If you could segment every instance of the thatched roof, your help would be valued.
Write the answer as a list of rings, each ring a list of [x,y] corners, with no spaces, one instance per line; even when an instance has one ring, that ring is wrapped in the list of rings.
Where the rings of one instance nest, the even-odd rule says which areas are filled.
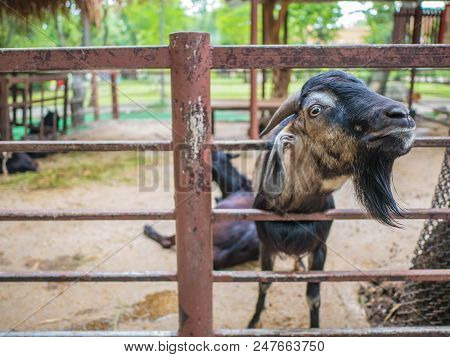
[[[98,24],[102,13],[102,0],[0,0],[0,15],[3,15],[30,18],[42,18],[50,13],[55,14],[59,13],[66,14],[74,7],[86,11],[91,22]]]

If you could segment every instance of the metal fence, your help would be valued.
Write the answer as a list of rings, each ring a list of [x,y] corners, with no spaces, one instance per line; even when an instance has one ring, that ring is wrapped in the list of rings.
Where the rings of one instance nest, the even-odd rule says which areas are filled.
[[[265,330],[213,330],[213,282],[298,282],[414,280],[419,281],[450,281],[450,270],[352,271],[306,272],[283,272],[213,271],[211,224],[217,220],[293,220],[370,219],[364,211],[353,209],[334,209],[323,213],[293,214],[288,217],[253,209],[223,210],[211,208],[211,148],[223,150],[254,150],[263,148],[263,141],[211,142],[211,131],[210,69],[287,68],[326,68],[330,67],[349,68],[446,68],[450,67],[450,45],[376,45],[354,46],[211,46],[207,33],[175,33],[170,36],[170,45],[166,47],[127,47],[0,50],[0,72],[59,70],[70,71],[81,70],[171,68],[172,90],[172,142],[139,142],[131,141],[107,142],[0,142],[0,151],[125,151],[134,150],[173,151],[175,174],[175,210],[113,211],[0,211],[0,221],[44,220],[176,220],[177,250],[177,272],[90,272],[24,272],[0,273],[0,282],[75,281],[103,282],[108,281],[177,281],[179,298],[179,328],[177,332],[150,331],[52,332],[13,332],[9,335],[60,336],[74,335],[185,336],[233,336],[240,335],[263,336],[350,336],[435,335],[450,334],[450,327],[408,327],[356,329],[349,328],[325,329]],[[412,209],[405,213],[404,219],[450,219],[450,209],[446,208]],[[416,139],[415,146],[427,147],[450,146],[450,137]]]

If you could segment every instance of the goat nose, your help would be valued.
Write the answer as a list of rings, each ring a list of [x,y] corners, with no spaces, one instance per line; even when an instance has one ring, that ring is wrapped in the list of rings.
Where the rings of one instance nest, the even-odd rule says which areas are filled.
[[[385,115],[390,118],[393,119],[406,119],[409,117],[409,113],[406,107],[397,105],[389,107],[385,111]]]

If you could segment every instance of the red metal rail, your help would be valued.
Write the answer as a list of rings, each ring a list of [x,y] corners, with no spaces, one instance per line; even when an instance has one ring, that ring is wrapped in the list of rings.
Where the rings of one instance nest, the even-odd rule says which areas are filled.
[[[0,141],[0,151],[5,152],[54,152],[77,151],[172,151],[172,141],[77,141]],[[221,141],[215,141],[211,144],[205,144],[210,147],[214,150],[262,150],[266,148],[266,141],[262,140],[243,140],[229,141],[223,140]],[[420,137],[415,139],[413,147],[446,147],[450,146],[450,137]]]
[[[297,272],[239,271],[214,271],[212,275],[213,281],[219,283],[246,282],[340,282],[363,281],[377,282],[386,281],[442,281],[440,282],[450,281],[450,271],[443,269],[435,269],[431,270],[380,270],[358,271],[319,271]],[[177,281],[177,274],[174,272],[154,271],[142,272],[91,272],[59,271],[49,271],[47,272],[0,272],[0,282],[114,282],[144,282],[167,281]]]
[[[0,72],[59,70],[65,71],[115,69],[172,68],[173,143],[168,141],[72,142],[0,142],[0,151],[116,151],[135,150],[174,151],[176,201],[180,206],[175,210],[155,210],[118,212],[84,211],[6,211],[0,212],[0,220],[81,220],[176,219],[177,231],[177,254],[178,274],[168,272],[88,273],[76,272],[0,273],[0,281],[178,281],[180,325],[178,335],[189,336],[206,336],[210,335],[229,336],[243,335],[264,336],[317,336],[374,335],[378,336],[407,335],[406,336],[450,334],[450,327],[436,328],[432,327],[376,329],[236,330],[212,330],[212,282],[283,281],[371,281],[394,280],[449,281],[450,270],[280,273],[274,272],[213,272],[211,225],[214,220],[226,219],[251,220],[293,220],[368,219],[365,212],[358,210],[331,210],[322,213],[286,215],[282,216],[258,210],[211,210],[210,147],[219,150],[259,150],[265,147],[264,141],[219,142],[211,143],[211,107],[209,82],[211,69],[228,68],[324,68],[329,67],[352,68],[446,68],[450,67],[450,45],[299,46],[210,46],[208,33],[178,33],[171,36],[169,47],[127,47],[0,50]],[[449,219],[449,209],[412,209],[404,213],[405,219],[419,219],[430,218]],[[450,146],[450,137],[437,138],[418,138],[414,144],[418,147]],[[108,331],[87,333],[70,331],[66,332],[49,332],[48,335],[96,335],[112,335],[121,333]],[[149,332],[126,332],[128,336],[141,334],[161,336],[176,334],[172,332],[153,331]],[[36,336],[44,332],[22,333]]]
[[[39,210],[0,210],[0,221],[91,221],[114,220],[172,220],[176,219],[175,210],[169,209],[164,210],[158,209],[153,210],[102,211],[96,210],[49,210],[45,211]],[[302,221],[315,220],[319,221],[336,220],[365,220],[372,219],[364,210],[356,209],[331,209],[324,212],[310,213],[308,214],[290,213],[282,215],[269,211],[265,211],[256,209],[214,209],[209,211],[208,215],[213,221],[228,220],[274,221]],[[405,210],[401,217],[393,217],[397,219],[450,219],[450,208],[418,208]],[[203,217],[207,217],[206,213]]]
[[[294,337],[347,337],[351,336],[366,337],[370,336],[385,337],[395,336],[414,337],[450,336],[450,327],[444,326],[422,326],[420,327],[381,327],[359,328],[334,328],[312,329],[287,329],[283,330],[267,329],[237,329],[233,330],[227,329],[219,329],[213,331],[213,335],[219,337],[239,337],[243,336],[260,337],[277,337],[281,336]],[[0,332],[0,336],[2,335],[12,337],[172,337],[177,336],[177,331],[13,331],[9,332]]]
[[[450,67],[450,45],[364,45],[342,46],[273,46],[211,46],[211,69],[291,68],[398,68],[445,68]],[[0,72],[29,71],[45,71],[56,70],[60,71],[122,69],[171,68],[175,67],[170,56],[168,47],[99,47],[35,49],[0,49]]]

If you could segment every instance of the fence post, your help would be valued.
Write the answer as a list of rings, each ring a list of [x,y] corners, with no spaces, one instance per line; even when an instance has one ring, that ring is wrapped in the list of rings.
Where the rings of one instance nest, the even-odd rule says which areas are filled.
[[[92,77],[91,80],[91,92],[92,90],[91,99],[91,104],[93,108],[94,118],[95,121],[99,120],[99,114],[98,93],[98,84],[97,75],[95,72],[91,72]],[[114,99],[114,89],[112,89],[112,95]],[[113,114],[114,112],[114,103],[113,105]],[[117,93],[116,96],[117,97]],[[117,102],[117,98],[116,99]]]
[[[257,80],[257,69],[251,69],[250,72],[250,135],[249,135],[251,139],[259,139],[259,114],[257,98],[258,85]],[[258,5],[258,0],[251,0],[251,45],[257,45],[258,41],[258,11],[257,13]]]
[[[0,140],[11,140],[11,136],[10,121],[9,112],[8,99],[9,89],[8,76],[0,76]]]
[[[210,65],[211,66],[209,33],[188,33],[171,33],[169,50],[171,59],[172,108],[172,126],[175,180],[176,229],[177,245],[177,265],[179,308],[179,336],[212,336],[212,271],[213,267],[212,250],[211,207],[211,153],[207,146],[211,141]]]
[[[112,100],[112,115],[113,119],[119,119],[118,97],[117,92],[117,71],[112,71],[110,75],[111,76],[111,80]]]

